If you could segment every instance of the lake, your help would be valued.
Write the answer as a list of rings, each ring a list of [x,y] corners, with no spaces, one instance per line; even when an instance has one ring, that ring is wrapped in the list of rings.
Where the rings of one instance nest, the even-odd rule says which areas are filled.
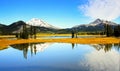
[[[37,36],[37,39],[42,39],[40,38],[48,39],[55,38],[53,39],[58,38],[71,38],[71,36]],[[91,35],[82,36],[84,35],[78,35],[77,38],[94,38],[103,37],[105,36],[97,35],[93,35],[95,36]]]
[[[20,44],[8,46],[8,48],[6,49],[0,50],[0,71],[120,71],[120,44],[77,44],[59,43],[28,43],[26,44]]]

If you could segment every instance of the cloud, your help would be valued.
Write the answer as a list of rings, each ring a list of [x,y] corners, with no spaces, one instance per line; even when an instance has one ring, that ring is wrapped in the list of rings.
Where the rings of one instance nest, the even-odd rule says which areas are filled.
[[[94,50],[96,51],[92,51],[91,53],[85,55],[86,60],[81,63],[80,63],[82,67],[89,68],[91,68],[88,70],[95,71],[119,71],[119,58],[120,60],[119,56],[120,56],[119,52],[115,51],[117,50],[112,50],[106,53],[104,50],[104,49],[99,50],[101,51]]]
[[[85,4],[79,6],[79,8],[84,14],[86,16],[90,17],[94,19],[101,18],[99,19],[107,20],[111,21],[117,19],[119,16],[120,18],[120,0],[87,0],[89,1]]]

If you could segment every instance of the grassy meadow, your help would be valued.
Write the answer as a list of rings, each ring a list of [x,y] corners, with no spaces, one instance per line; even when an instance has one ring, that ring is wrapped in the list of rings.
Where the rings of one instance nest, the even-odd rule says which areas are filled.
[[[103,36],[95,38],[97,37],[95,36],[101,36],[99,35],[93,35],[96,37],[86,38],[59,38],[53,39],[55,38],[47,39],[42,38],[38,39],[29,39],[31,38],[27,39],[9,39],[7,38],[15,37],[15,35],[7,35],[3,36],[0,36],[1,40],[0,38],[0,50],[3,49],[7,48],[7,46],[15,44],[30,43],[45,42],[55,43],[53,42],[62,43],[71,43],[86,44],[109,44],[116,43],[120,43],[120,39],[113,37],[106,37],[104,36],[103,38]],[[37,34],[37,38],[39,36],[71,36],[71,34]],[[81,36],[94,36],[92,35],[78,35]]]

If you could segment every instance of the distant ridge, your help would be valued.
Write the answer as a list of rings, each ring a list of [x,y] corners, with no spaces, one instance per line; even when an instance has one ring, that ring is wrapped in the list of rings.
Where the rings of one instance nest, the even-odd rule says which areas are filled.
[[[69,28],[61,29],[49,24],[48,24],[45,22],[39,19],[34,18],[29,21],[28,22],[20,21],[15,22],[9,25],[0,24],[0,34],[10,34],[21,33],[19,32],[23,31],[23,25],[25,25],[26,23],[27,27],[29,33],[30,31],[30,27],[31,25],[36,27],[37,31],[37,33],[71,33],[72,30],[76,30],[78,32],[91,32],[104,31],[104,25],[107,24],[111,25],[112,26],[116,26],[117,24],[113,22],[109,21],[105,21],[100,19],[96,19],[95,21],[91,22],[88,24],[77,25],[72,27],[73,28]]]
[[[100,19],[96,19],[96,20],[88,24],[77,25],[73,27],[72,28],[72,29],[76,29],[78,31],[88,32],[92,32],[93,30],[93,32],[98,31],[103,31],[104,29],[104,25],[107,24],[111,25],[112,26],[116,26],[117,24],[113,22],[109,21],[102,20]]]

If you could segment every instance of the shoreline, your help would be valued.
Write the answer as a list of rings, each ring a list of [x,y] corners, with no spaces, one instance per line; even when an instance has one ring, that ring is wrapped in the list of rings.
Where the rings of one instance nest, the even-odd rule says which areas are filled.
[[[12,40],[6,39],[0,39],[0,47],[6,47],[10,45],[18,44],[31,43],[39,43],[43,42],[56,43],[70,43],[83,44],[107,44],[120,43],[120,39],[119,38],[111,37],[103,37],[99,38],[59,38],[45,39],[44,38],[38,39],[16,39]]]

